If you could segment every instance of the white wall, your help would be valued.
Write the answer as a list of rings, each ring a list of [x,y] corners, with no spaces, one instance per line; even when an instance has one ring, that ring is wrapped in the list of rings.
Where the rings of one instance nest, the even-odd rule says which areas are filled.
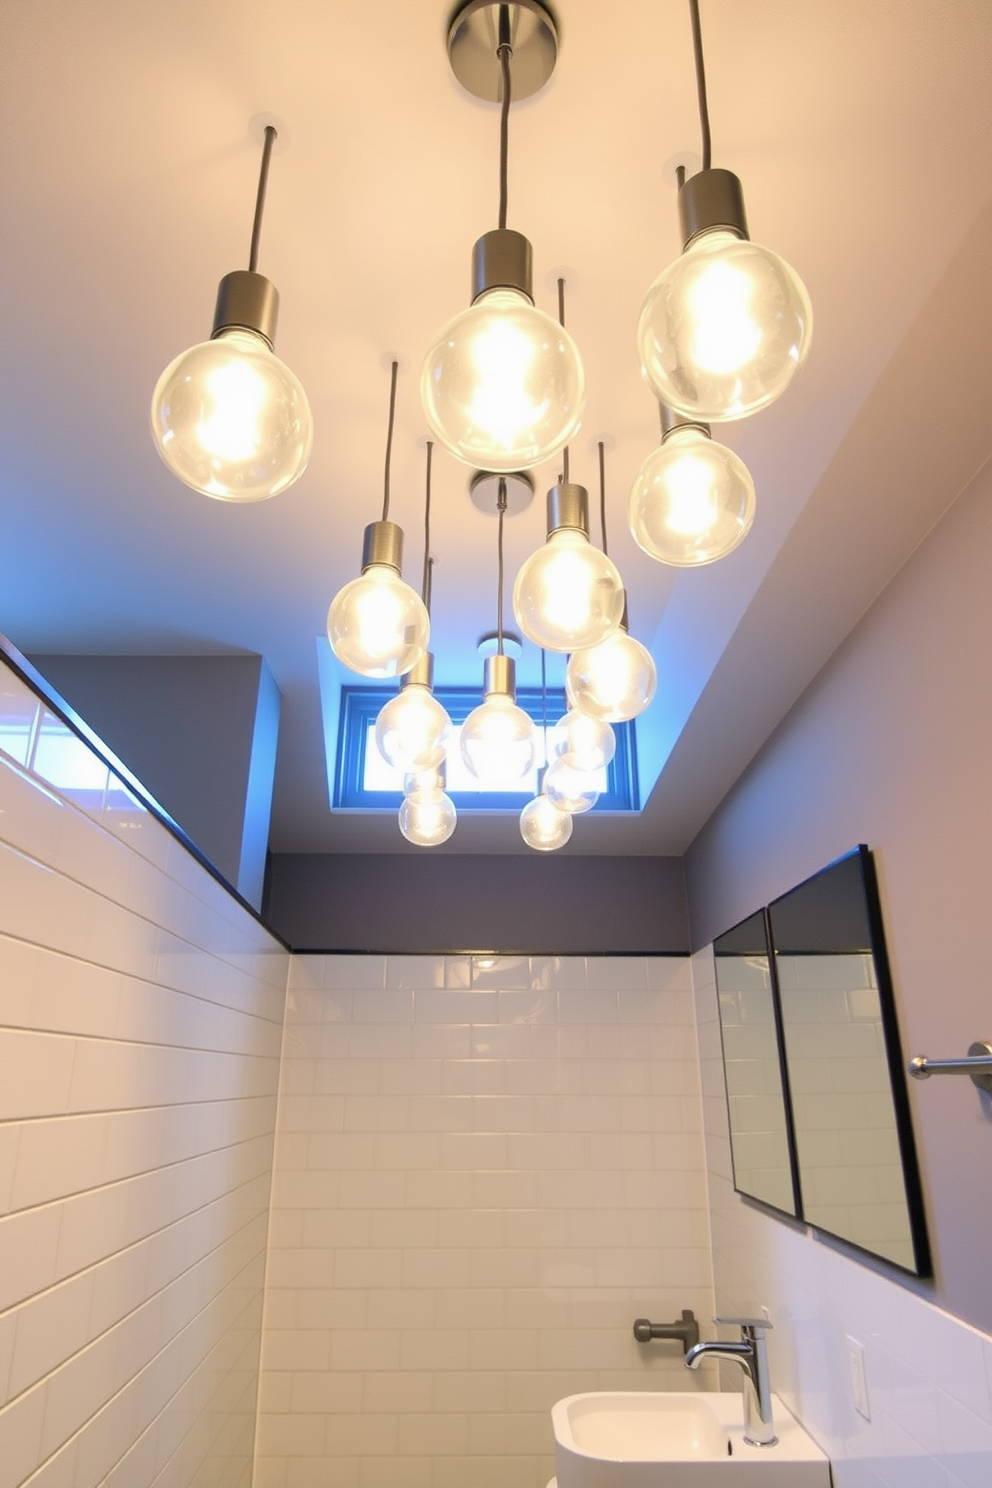
[[[688,1375],[678,1343],[637,1346],[630,1326],[638,1314],[669,1321],[690,1306],[708,1328],[712,1301],[696,1041],[687,959],[308,956],[293,959],[281,1083],[266,1303],[255,1488],[544,1488],[554,1469],[549,1407],[561,1396],[588,1388],[706,1387],[706,1373]]]
[[[886,1276],[744,1202],[734,1193],[712,953],[708,948],[692,958],[697,1004],[718,1315],[751,1315],[766,1305],[774,1326],[768,1338],[772,1384],[831,1459],[834,1488],[988,1488],[992,1480],[992,1339]],[[855,1411],[848,1355],[850,1339],[863,1346],[870,1420]],[[737,1388],[728,1368],[724,1388]]]
[[[987,929],[990,906],[992,690],[989,685],[992,622],[987,568],[992,547],[992,467],[980,474],[851,634],[714,815],[687,856],[687,882],[697,945],[721,932],[860,841],[872,847],[879,872],[883,916],[905,1054],[963,1055],[972,1039],[990,1037]],[[992,1103],[962,1076],[909,1084],[937,1273],[933,1282],[906,1286],[746,1204],[733,1192],[711,953],[707,948],[695,956],[717,1302],[728,1313],[768,1306],[776,1327],[770,1338],[773,1381],[831,1457],[836,1488],[987,1488],[992,1481],[992,1338],[978,1328],[992,1329]],[[847,1337],[864,1346],[871,1420],[853,1410]]]
[[[973,1040],[992,1037],[987,930],[992,902],[990,843],[992,839],[992,687],[989,682],[992,645],[989,557],[992,552],[992,469],[980,473],[851,633],[707,824],[686,857],[687,889],[697,948],[861,841],[873,849],[904,1052],[938,1058],[964,1055]],[[967,1079],[947,1077],[908,1083],[936,1270],[934,1300],[966,1321],[992,1332],[992,1100],[981,1096]]]
[[[85,813],[0,752],[0,1486],[41,1488],[187,1488],[243,1488],[250,1482],[272,1146],[287,955],[158,823],[139,810]],[[23,683],[0,671],[0,716],[23,713]]]

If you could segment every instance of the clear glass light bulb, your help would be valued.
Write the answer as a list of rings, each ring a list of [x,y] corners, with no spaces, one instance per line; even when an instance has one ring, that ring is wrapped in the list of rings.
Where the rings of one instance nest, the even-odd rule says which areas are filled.
[[[585,376],[578,350],[566,331],[516,289],[500,288],[487,291],[446,326],[426,355],[421,380],[421,397],[426,420],[436,438],[459,459],[473,467],[499,473],[514,472],[535,465],[559,451],[578,430],[585,401]]]
[[[535,754],[535,728],[532,719],[504,693],[489,693],[481,705],[471,712],[462,727],[460,738],[461,753],[467,767],[484,787],[495,788],[523,781],[533,767]]]
[[[447,712],[426,685],[411,682],[385,704],[377,717],[375,734],[378,750],[389,764],[407,774],[435,768],[444,759],[451,727]]]
[[[332,601],[327,617],[327,631],[332,649],[342,663],[360,675],[379,678],[401,675],[411,669],[423,657],[429,642],[429,618],[421,597],[387,564],[371,564],[359,577],[345,585]]]
[[[626,721],[637,716],[647,708],[654,695],[657,678],[655,663],[648,649],[624,630],[618,630],[597,646],[577,651],[570,657],[566,672],[566,692],[570,706],[592,717],[611,723]]]
[[[456,828],[457,816],[455,807],[449,796],[442,792],[428,797],[407,797],[400,805],[398,819],[401,833],[407,840],[416,845],[428,847],[439,845],[450,838]]]
[[[637,345],[643,375],[659,399],[678,412],[710,422],[744,417],[768,405],[787,390],[808,356],[812,323],[811,302],[801,279],[785,261],[766,248],[720,229],[703,233],[655,280],[644,303],[637,328]]]
[[[643,464],[629,495],[628,513],[631,532],[640,547],[653,558],[674,566],[698,566],[717,560],[735,549],[751,528],[755,510],[755,488],[747,468],[734,452],[709,438],[702,430],[688,426],[671,430],[660,447],[651,452]]]
[[[565,652],[596,644],[619,626],[623,614],[624,594],[622,581],[615,565],[576,528],[561,528],[550,535],[546,543],[526,560],[518,572],[513,589],[513,609],[518,625],[531,640],[548,651]]]
[[[600,793],[596,779],[587,772],[580,771],[559,759],[548,768],[544,778],[544,793],[552,804],[560,810],[572,815],[581,814],[591,809],[598,801]]]
[[[154,391],[151,409],[152,436],[164,461],[179,479],[202,494],[224,501],[244,502],[268,499],[289,487],[305,470],[312,446],[312,421],[306,393],[293,372],[275,356],[262,336],[248,330],[231,329],[182,353],[163,371]]]
[[[541,793],[528,802],[521,811],[520,822],[521,836],[527,845],[539,851],[553,851],[565,845],[570,839],[573,829],[572,816],[552,803],[546,795]]]
[[[609,723],[592,717],[576,709],[572,709],[561,718],[552,731],[551,744],[555,756],[579,771],[590,773],[606,768],[615,756],[616,738]]]
[[[444,767],[440,765],[432,768],[405,774],[403,785],[404,795],[412,799],[424,799],[438,796],[444,793],[446,780]]]

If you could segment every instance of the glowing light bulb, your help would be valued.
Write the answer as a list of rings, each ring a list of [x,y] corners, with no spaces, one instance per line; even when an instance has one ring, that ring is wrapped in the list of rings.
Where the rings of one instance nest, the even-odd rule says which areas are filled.
[[[546,650],[565,652],[595,644],[617,628],[623,616],[624,595],[621,577],[612,561],[588,541],[588,498],[584,487],[563,481],[548,493],[548,537],[546,543],[524,562],[516,577],[513,592],[513,609],[517,622],[528,637]]]
[[[398,694],[385,704],[377,717],[375,733],[377,747],[385,760],[395,768],[409,774],[425,771],[438,766],[445,757],[450,731],[450,717],[431,691],[432,659],[428,653],[405,677]]]
[[[562,717],[552,730],[551,743],[555,756],[580,772],[593,773],[607,767],[615,756],[616,738],[610,724],[573,708]]]
[[[715,230],[701,234],[654,282],[643,305],[636,336],[643,375],[660,400],[687,416],[713,421],[739,418],[767,406],[784,392],[807,360],[813,316],[809,298],[800,278],[778,255],[731,232]]]
[[[533,720],[505,694],[495,693],[488,695],[480,706],[471,712],[462,727],[460,738],[461,751],[466,766],[484,786],[495,788],[523,781],[533,767],[535,754],[535,732]]]
[[[640,548],[659,561],[676,566],[698,566],[715,561],[735,549],[751,529],[755,511],[755,490],[747,468],[734,452],[710,438],[707,429],[694,425],[681,425],[666,433],[663,444],[646,458],[630,492],[628,513],[631,531]]]
[[[163,371],[154,391],[151,410],[152,432],[160,455],[176,476],[194,490],[221,501],[244,502],[268,499],[289,487],[305,470],[312,446],[312,422],[307,397],[296,375],[274,355],[265,337],[250,330],[231,328],[181,354]]]
[[[566,669],[566,691],[570,706],[594,718],[611,723],[626,721],[637,716],[647,708],[654,695],[657,678],[656,668],[650,651],[621,628],[597,646],[573,652]]]
[[[401,675],[411,670],[425,655],[429,640],[430,624],[427,610],[419,595],[400,576],[403,533],[396,524],[382,519],[365,528],[361,576],[342,587],[330,605],[327,620],[328,639],[336,656],[345,665],[361,675],[380,678]]]
[[[530,243],[520,234],[503,229],[483,236],[474,247],[475,296],[472,305],[448,322],[426,354],[421,379],[421,397],[425,418],[434,435],[455,457],[472,466],[497,473],[517,472],[545,460],[562,448],[579,428],[585,399],[585,375],[575,343],[561,326],[532,303]]]
[[[403,785],[404,795],[411,798],[423,798],[440,795],[445,792],[446,776],[443,764],[431,768],[406,774]]]
[[[442,792],[425,796],[406,796],[399,809],[398,820],[402,835],[409,841],[419,846],[431,847],[439,845],[450,838],[457,824],[457,811],[449,796]]]
[[[469,714],[461,728],[460,745],[463,759],[470,772],[486,786],[493,789],[515,785],[524,780],[533,768],[536,744],[536,731],[533,721],[515,702],[515,667],[512,659],[502,654],[486,657],[484,665],[483,703]]]
[[[780,396],[796,377],[808,356],[813,316],[807,291],[795,271],[777,254],[749,240],[741,182],[732,172],[708,167],[683,182],[677,197],[684,252],[655,281],[644,300],[636,336],[642,373],[662,403],[690,418],[714,421],[739,418],[763,408]]]
[[[573,829],[572,815],[558,807],[542,792],[527,803],[521,811],[520,822],[521,836],[527,845],[538,851],[554,851],[565,845],[570,839]]]
[[[429,619],[419,595],[402,580],[395,570],[385,565],[372,565],[340,590],[330,606],[327,623],[328,637],[336,656],[350,669],[361,675],[380,678],[401,675],[417,663],[425,653],[429,638]]]
[[[572,815],[581,814],[591,809],[599,799],[600,792],[595,776],[576,769],[560,759],[548,768],[544,780],[544,792],[550,802],[560,810]]]

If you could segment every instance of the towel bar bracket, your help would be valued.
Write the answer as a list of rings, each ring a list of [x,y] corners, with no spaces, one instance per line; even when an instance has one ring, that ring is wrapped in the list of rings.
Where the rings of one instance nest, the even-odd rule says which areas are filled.
[[[908,1068],[910,1075],[917,1079],[923,1080],[935,1074],[968,1074],[977,1088],[992,1094],[992,1041],[976,1041],[970,1045],[967,1058],[943,1060],[936,1060],[918,1056],[909,1061]]]

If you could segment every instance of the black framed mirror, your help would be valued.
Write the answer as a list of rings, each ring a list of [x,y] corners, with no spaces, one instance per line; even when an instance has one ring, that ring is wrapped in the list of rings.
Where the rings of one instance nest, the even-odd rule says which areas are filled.
[[[764,909],[716,939],[714,948],[735,1189],[793,1217],[799,1216],[799,1202],[781,1045],[781,1029],[775,999]]]
[[[874,863],[867,848],[861,845],[722,936],[714,944],[736,1189],[913,1275],[929,1275],[931,1264]],[[778,1055],[781,1120],[775,1106],[769,1025],[773,1025]],[[754,1161],[756,1150],[775,1160],[769,1170]],[[782,1158],[783,1142],[788,1150],[787,1169]]]

